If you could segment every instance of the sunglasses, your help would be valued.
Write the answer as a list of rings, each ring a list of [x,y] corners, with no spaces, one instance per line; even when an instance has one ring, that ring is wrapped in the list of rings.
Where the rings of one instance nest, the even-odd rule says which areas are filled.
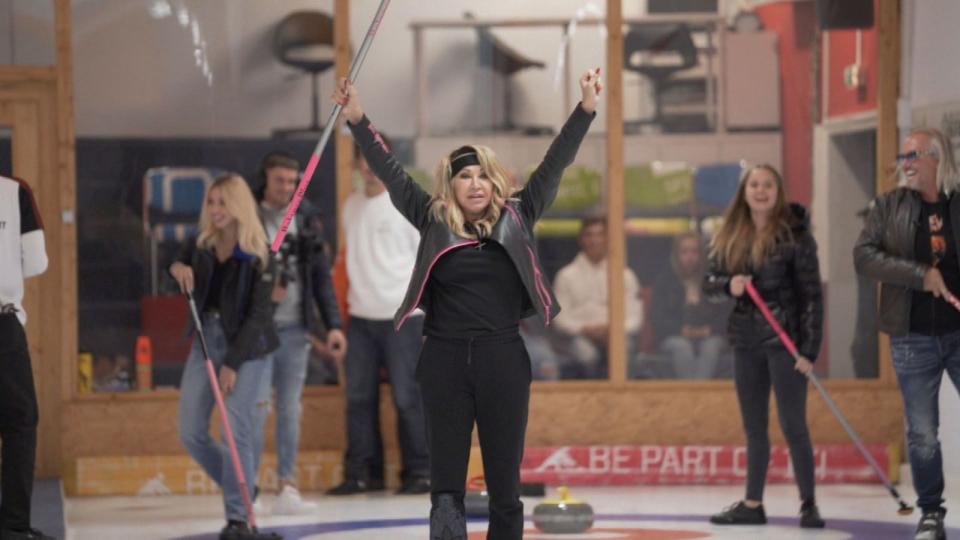
[[[916,150],[905,153],[896,155],[896,162],[901,165],[910,162],[914,161],[925,155],[935,156],[936,152],[933,150],[921,150],[919,151]]]

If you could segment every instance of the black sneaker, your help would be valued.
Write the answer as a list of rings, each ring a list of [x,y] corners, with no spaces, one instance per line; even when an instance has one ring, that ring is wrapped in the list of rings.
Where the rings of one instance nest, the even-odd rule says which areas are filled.
[[[811,500],[803,503],[800,510],[800,528],[825,528],[825,522],[821,517],[815,503]]]
[[[423,477],[414,477],[403,482],[401,487],[395,493],[399,495],[416,494],[426,494],[431,492],[431,483],[429,478]]]
[[[239,540],[244,538],[248,535],[252,534],[252,531],[246,522],[242,521],[230,520],[227,524],[221,531],[219,536],[219,540]]]
[[[340,484],[326,491],[326,495],[337,496],[353,495],[369,491],[369,487],[365,481],[351,478],[347,478]]]
[[[749,508],[742,500],[726,508],[721,512],[710,517],[710,523],[721,525],[762,525],[767,523],[764,507],[761,505],[755,508]]]
[[[946,536],[944,528],[944,520],[945,510],[941,508],[936,510],[928,511],[924,511],[919,522],[915,533],[914,540],[945,540]]]
[[[371,478],[366,482],[367,486],[367,491],[371,492],[376,491],[381,491],[385,489],[385,481],[381,478],[377,479]]]
[[[463,510],[459,508],[453,495],[449,494],[439,494],[436,499],[436,503],[433,507],[430,514],[430,529],[429,536],[430,540],[466,540],[467,536],[465,516]]]
[[[0,540],[55,540],[53,536],[49,536],[38,530],[32,528],[24,531],[18,531],[5,529],[0,532]]]
[[[282,540],[282,536],[276,533],[268,532],[261,532],[255,529],[251,529],[245,521],[229,520],[227,524],[221,531],[219,536],[219,540]]]

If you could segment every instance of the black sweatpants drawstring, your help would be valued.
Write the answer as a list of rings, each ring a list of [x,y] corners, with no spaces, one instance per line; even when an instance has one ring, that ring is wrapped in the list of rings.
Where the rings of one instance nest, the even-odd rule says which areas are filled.
[[[471,365],[472,355],[472,351],[474,339],[473,337],[472,337],[468,339],[467,346],[467,354],[466,361],[467,365]]]

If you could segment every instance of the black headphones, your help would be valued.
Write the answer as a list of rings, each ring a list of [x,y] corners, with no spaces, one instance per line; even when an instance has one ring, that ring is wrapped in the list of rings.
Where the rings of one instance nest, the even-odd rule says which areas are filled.
[[[300,168],[300,161],[292,154],[288,152],[279,150],[268,152],[262,159],[259,168],[255,176],[256,180],[256,187],[254,191],[256,197],[259,201],[263,198],[267,180],[267,169],[279,166],[287,167],[291,165],[299,172]]]

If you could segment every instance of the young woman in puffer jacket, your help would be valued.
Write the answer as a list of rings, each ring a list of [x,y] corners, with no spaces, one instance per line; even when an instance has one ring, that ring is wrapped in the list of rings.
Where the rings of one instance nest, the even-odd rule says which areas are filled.
[[[823,303],[816,243],[811,233],[808,212],[800,204],[787,204],[780,174],[771,165],[758,165],[747,170],[736,195],[725,213],[723,225],[713,239],[709,265],[703,288],[708,299],[721,300],[732,297],[736,302],[728,323],[728,335],[735,354],[735,383],[747,444],[747,474],[746,497],[710,518],[713,524],[766,524],[762,498],[770,452],[768,433],[769,397],[773,386],[783,434],[788,444],[801,500],[800,527],[821,529],[824,525],[814,500],[814,466],[812,446],[806,421],[807,375],[812,369],[822,341]],[[747,282],[752,283],[780,324],[799,348],[799,358],[793,358],[745,291]]]

